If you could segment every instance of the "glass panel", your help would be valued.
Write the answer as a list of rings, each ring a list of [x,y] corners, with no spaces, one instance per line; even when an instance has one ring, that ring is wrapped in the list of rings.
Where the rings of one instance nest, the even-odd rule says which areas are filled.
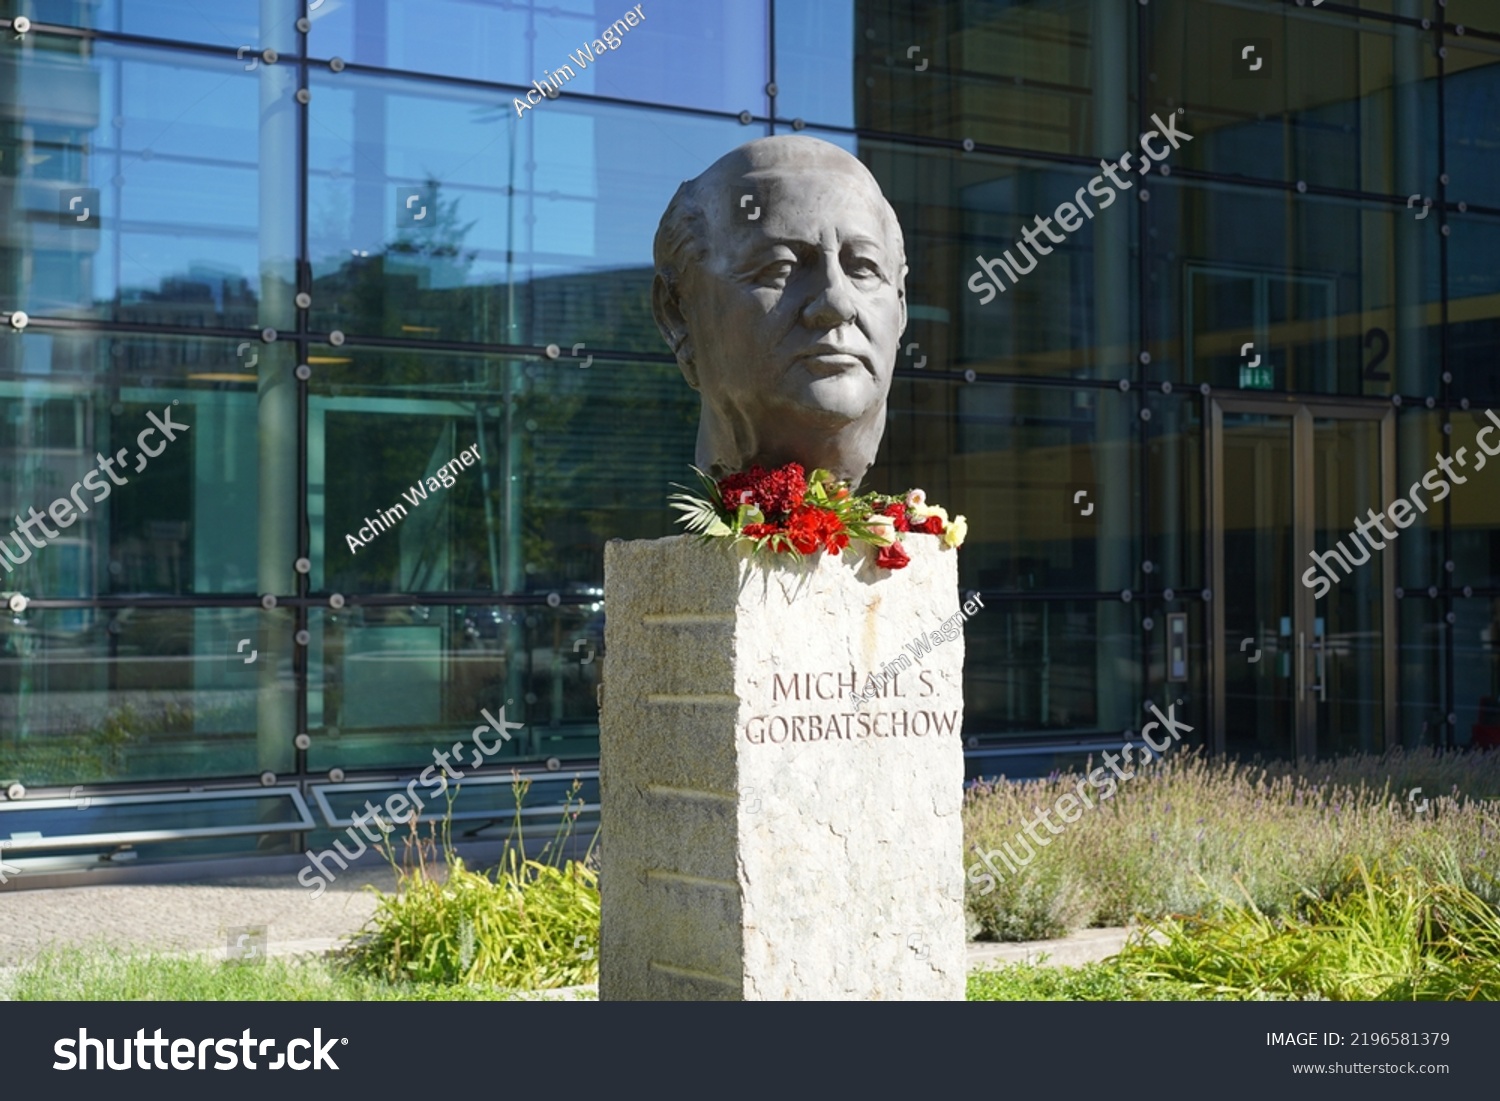
[[[1128,77],[1134,13],[1120,5],[1058,0],[1044,5],[858,5],[824,4],[777,3],[777,116],[879,132],[917,133],[927,137],[1088,157],[1118,154],[1128,140],[1125,123],[1134,84]]]
[[[1347,561],[1347,568],[1326,557],[1324,570],[1338,582],[1315,604],[1315,620],[1307,634],[1308,655],[1306,673],[1309,697],[1316,700],[1316,748],[1319,755],[1380,752],[1384,747],[1384,556],[1402,532],[1394,519],[1374,519],[1386,505],[1381,496],[1380,427],[1376,421],[1313,419],[1314,537],[1319,552],[1335,553]],[[1408,520],[1418,510],[1410,504],[1399,513]]]
[[[1449,183],[1447,193],[1450,201],[1463,200],[1474,206],[1500,207],[1500,182],[1494,169],[1494,151],[1500,140],[1500,110],[1496,110],[1496,97],[1500,95],[1500,42],[1450,37],[1445,38],[1446,49],[1444,91],[1444,146]],[[1493,24],[1500,24],[1491,3]],[[1487,270],[1493,276],[1493,264]]]
[[[1475,404],[1500,408],[1500,361],[1494,353],[1500,346],[1500,266],[1494,261],[1500,254],[1500,219],[1471,213],[1449,215],[1448,262],[1449,321],[1448,364],[1453,377],[1452,395],[1468,399]]]
[[[1041,735],[1097,734],[1113,738],[1139,729],[1140,705],[1137,686],[1141,684],[1139,616],[1133,607],[1118,601],[1050,600],[1008,601],[995,597],[987,599],[985,612],[972,618],[965,627],[965,736],[972,748]]]
[[[1118,591],[1138,586],[1137,482],[1130,426],[1137,423],[1134,400],[1116,391],[1082,391],[988,383],[956,386],[897,379],[891,389],[891,419],[879,459],[864,482],[887,493],[917,486],[951,512],[966,514],[971,527],[959,561],[961,584],[986,591]]]
[[[248,45],[246,57],[269,46],[284,54],[294,50],[297,40],[295,22],[302,10],[301,0],[214,0],[209,4],[199,0],[31,0],[32,16],[36,21],[146,37],[223,46]],[[325,0],[310,0],[319,5]]]
[[[1444,479],[1454,483],[1449,505],[1452,528],[1451,543],[1454,565],[1453,585],[1486,588],[1500,587],[1500,460],[1500,411],[1488,410],[1481,412],[1453,411],[1450,461],[1452,474]],[[1426,463],[1431,468],[1442,453],[1441,444],[1435,441]],[[1433,572],[1432,581],[1443,585],[1449,580]]]
[[[0,307],[42,316],[57,315],[143,323],[244,328],[289,327],[295,245],[294,184],[290,157],[260,160],[261,141],[295,137],[290,109],[276,124],[260,122],[262,100],[283,95],[291,108],[293,69],[262,65],[253,75],[231,58],[48,38],[44,48],[0,52],[0,84],[15,120],[0,137],[0,195],[9,208],[0,235]]]
[[[699,403],[675,365],[627,362],[583,364],[425,352],[358,349],[316,348],[309,400],[309,515],[315,588],[345,593],[420,592],[544,593],[600,584],[604,541],[609,538],[652,538],[680,532],[665,501],[673,482],[689,484]]]
[[[362,65],[522,86],[520,93],[555,74],[563,92],[735,113],[748,108],[759,115],[767,111],[768,17],[766,0],[651,0],[638,10],[618,0],[421,0],[360,0],[356,3],[333,3],[311,13],[310,49],[317,57],[341,57]],[[542,102],[541,115],[555,111],[560,102]]]
[[[313,740],[307,755],[309,771],[423,767],[434,762],[434,754],[462,742],[461,762],[473,758],[472,732],[506,707],[506,722],[526,724],[523,730],[486,732],[484,745],[496,748],[479,754],[479,767],[558,758],[576,759],[597,756],[598,719],[596,694],[602,667],[603,629],[602,587],[581,585],[559,596],[558,606],[493,603],[442,606],[353,604],[338,612],[316,609],[310,615],[308,730]]]
[[[1203,559],[1205,520],[1203,513],[1203,401],[1197,392],[1180,390],[1170,395],[1151,395],[1145,403],[1152,417],[1146,424],[1145,493],[1148,516],[1146,560],[1152,563],[1152,572],[1142,577],[1142,585],[1155,591],[1170,588],[1180,593],[1208,588]]]
[[[1388,206],[1368,207],[1345,200],[1221,184],[1185,184],[1175,179],[1153,183],[1149,202],[1152,332],[1166,335],[1152,344],[1149,378],[1210,383],[1217,390],[1290,390],[1375,397],[1441,392],[1440,236],[1435,219],[1416,220],[1411,212]]]
[[[1448,0],[1443,12],[1450,31],[1457,26],[1462,26],[1467,30],[1478,30],[1500,35],[1500,13],[1490,0]],[[1453,39],[1449,37],[1448,41],[1451,55]]]
[[[905,342],[918,342],[929,368],[1081,379],[1129,378],[1134,368],[1135,254],[1131,244],[1138,202],[1101,181],[1097,169],[949,151],[921,150],[863,141],[859,151],[880,181],[903,224],[910,271],[911,321]]]
[[[1181,166],[1226,175],[1305,182],[1310,186],[1393,194],[1433,193],[1437,185],[1437,60],[1435,35],[1410,25],[1346,18],[1280,5],[1247,6],[1225,0],[1164,0],[1143,8],[1148,23],[1149,96],[1143,115],[1187,105],[1186,128],[1194,137],[1177,155]]]
[[[1485,596],[1466,599],[1459,596],[1452,601],[1455,622],[1453,626],[1456,725],[1453,729],[1456,744],[1487,748],[1500,748],[1500,597]]]
[[[21,614],[0,618],[0,776],[21,779],[27,786],[203,777],[255,776],[264,770],[286,774],[294,764],[293,733],[288,715],[296,684],[293,663],[293,617],[286,609],[230,608],[151,610],[46,609],[34,605]]]
[[[1415,510],[1409,521],[1410,526],[1402,532],[1395,551],[1398,564],[1398,585],[1409,592],[1425,591],[1429,585],[1446,585],[1449,576],[1444,569],[1443,524],[1451,504],[1433,502],[1430,489],[1415,488],[1416,495],[1429,505],[1426,512]],[[1396,491],[1410,498],[1414,488],[1435,467],[1437,455],[1442,455],[1445,442],[1442,413],[1404,407],[1400,410],[1396,423],[1397,455]],[[1455,423],[1466,414],[1455,413]]]
[[[1288,417],[1227,411],[1223,413],[1221,497],[1225,640],[1225,742],[1230,755],[1284,757],[1294,754],[1297,644],[1293,603],[1294,571],[1299,564],[1293,560],[1293,519],[1292,420]]]
[[[1441,599],[1431,599],[1422,593],[1408,595],[1398,603],[1401,640],[1399,662],[1398,719],[1402,744],[1406,748],[1440,748],[1452,744],[1443,701],[1446,697],[1445,680],[1448,668],[1445,605]],[[1475,716],[1472,704],[1466,715]]]
[[[663,353],[665,347],[651,316],[652,249],[657,223],[679,184],[752,136],[736,121],[710,120],[559,99],[547,102],[539,115],[519,120],[503,94],[409,80],[314,73],[310,120],[309,249],[314,277],[312,328],[391,337],[603,348]]]
[[[193,337],[116,335],[31,329],[0,342],[0,516],[26,518],[0,527],[5,584],[34,598],[88,598],[99,595],[257,592],[257,380],[267,367],[257,362],[267,345]]]

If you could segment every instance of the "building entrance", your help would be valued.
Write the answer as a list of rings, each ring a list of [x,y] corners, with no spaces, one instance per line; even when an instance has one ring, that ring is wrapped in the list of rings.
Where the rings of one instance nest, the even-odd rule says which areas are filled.
[[[1212,631],[1220,656],[1213,671],[1214,751],[1240,756],[1301,757],[1384,750],[1395,728],[1395,621],[1396,549],[1370,521],[1395,499],[1394,410],[1386,403],[1270,396],[1212,398],[1210,448]],[[1356,521],[1363,521],[1374,543],[1352,536]]]

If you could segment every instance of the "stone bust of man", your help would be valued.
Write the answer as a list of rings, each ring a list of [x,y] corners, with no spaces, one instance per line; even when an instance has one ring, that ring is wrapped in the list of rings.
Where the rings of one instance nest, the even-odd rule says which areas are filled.
[[[653,314],[688,383],[702,396],[695,464],[716,479],[756,464],[769,468],[796,460],[809,471],[821,467],[857,486],[875,459],[885,425],[887,397],[906,317],[904,241],[895,213],[866,167],[844,149],[816,138],[787,135],[757,139],[735,149],[679,188],[661,219],[654,245]]]

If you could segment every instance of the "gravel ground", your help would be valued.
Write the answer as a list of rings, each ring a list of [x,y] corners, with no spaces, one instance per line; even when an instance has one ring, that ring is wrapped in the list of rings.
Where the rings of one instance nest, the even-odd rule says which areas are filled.
[[[266,925],[269,954],[335,940],[360,928],[374,911],[374,896],[361,888],[368,883],[390,891],[395,879],[387,867],[346,871],[316,900],[289,875],[150,885],[100,885],[0,893],[0,967],[22,965],[44,947],[102,942],[120,948],[184,951],[224,949],[231,928]]]

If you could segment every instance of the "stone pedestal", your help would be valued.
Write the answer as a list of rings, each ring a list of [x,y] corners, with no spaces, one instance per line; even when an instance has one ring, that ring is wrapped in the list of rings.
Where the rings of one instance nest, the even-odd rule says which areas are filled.
[[[962,866],[962,615],[958,606],[956,553],[931,536],[911,535],[904,541],[912,560],[905,570],[882,571],[866,547],[796,562],[781,556],[752,559],[726,543],[703,544],[688,536],[608,544],[605,551],[606,641],[601,729],[601,999],[962,999],[966,980]],[[858,707],[850,698],[867,690],[872,698]]]

